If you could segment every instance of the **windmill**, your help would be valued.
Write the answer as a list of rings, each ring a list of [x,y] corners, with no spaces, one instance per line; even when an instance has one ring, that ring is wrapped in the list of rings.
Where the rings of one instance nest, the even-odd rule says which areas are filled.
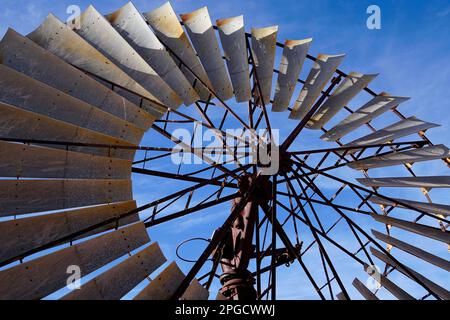
[[[68,266],[78,266],[84,275],[103,270],[80,288],[67,293],[62,299],[120,299],[148,278],[133,299],[189,299],[255,300],[276,299],[280,271],[288,266],[298,269],[320,299],[378,299],[382,289],[399,299],[449,299],[446,281],[435,282],[403,262],[405,255],[426,264],[430,270],[450,271],[450,264],[441,253],[450,243],[448,228],[450,205],[432,202],[431,189],[450,188],[450,177],[432,174],[437,162],[444,168],[450,164],[450,150],[442,144],[434,145],[424,133],[438,125],[399,112],[408,98],[375,92],[368,87],[377,74],[347,73],[338,69],[346,55],[309,55],[313,39],[277,41],[278,27],[254,28],[247,34],[243,16],[218,20],[214,26],[206,7],[187,14],[177,15],[169,2],[149,13],[140,13],[131,2],[110,15],[102,15],[92,5],[81,15],[79,28],[68,25],[51,15],[27,37],[9,29],[0,44],[0,217],[0,299],[42,299],[66,286]],[[185,274],[175,262],[168,262],[157,241],[150,240],[147,230],[166,223],[177,227],[177,220],[225,204],[230,211],[210,238]],[[138,207],[133,197],[131,173],[170,181],[172,187],[164,196]],[[211,129],[220,145],[201,147],[181,140],[170,131],[182,127]],[[204,162],[192,172],[170,162],[175,144],[183,154],[192,154]],[[338,256],[345,256],[357,269],[375,278],[378,286],[374,291],[361,276],[343,277]],[[270,119],[282,116],[296,126],[277,143]],[[276,167],[275,173],[259,160],[247,161],[254,146],[264,150]],[[423,291],[421,296],[414,295],[392,278],[400,273]],[[319,134],[319,140],[329,143],[329,147],[295,149],[310,138],[310,133]],[[407,199],[391,196],[407,187],[422,191],[423,199]],[[141,146],[144,134],[166,139],[165,145]],[[432,161],[428,176],[419,176],[414,171],[417,163]],[[388,125],[376,126],[373,122],[383,116],[395,120]],[[349,108],[349,102],[364,95],[365,99],[359,108]],[[157,170],[156,160],[173,166],[171,170]],[[426,248],[408,235],[436,244]],[[306,259],[310,253],[317,257],[313,269]],[[216,155],[229,155],[230,161],[216,162]],[[324,182],[334,188],[331,198],[323,187]],[[395,166],[399,175],[382,174]],[[238,126],[243,135],[226,132]],[[333,231],[345,227],[345,237]],[[209,292],[219,282],[220,291]],[[361,175],[356,181],[348,172]]]

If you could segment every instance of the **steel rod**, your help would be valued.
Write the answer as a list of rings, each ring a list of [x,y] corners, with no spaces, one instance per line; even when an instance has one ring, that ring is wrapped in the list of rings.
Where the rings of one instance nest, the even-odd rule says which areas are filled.
[[[324,201],[329,202],[331,207],[342,216],[345,220],[351,224],[363,235],[379,249],[390,258],[404,268],[404,265],[391,255],[388,251],[366,232],[357,224],[338,208],[334,207],[332,203],[330,203],[317,186],[312,182],[313,189],[317,190],[317,193]],[[423,287],[436,298],[440,301],[440,297],[436,294],[425,284],[413,274],[410,272],[408,272],[412,279]]]
[[[316,282],[300,256],[295,249],[294,245],[292,244],[284,230],[281,226],[277,219],[274,219],[272,227],[276,229],[276,232],[281,240],[283,242],[290,254],[294,256],[301,266],[307,277],[315,289],[319,296],[322,300],[326,300],[324,296],[320,290]],[[269,221],[271,221],[271,212],[270,208],[265,207],[267,206],[262,205],[261,207],[268,218]]]
[[[296,196],[297,194],[293,185],[289,179],[287,182],[290,188],[294,198],[297,202],[297,204],[302,212],[303,216],[309,227],[312,234],[318,245],[320,250],[338,283],[345,297],[349,300],[350,298],[346,289],[335,268],[329,257],[327,252],[314,228],[312,223],[306,211],[303,207],[299,200]],[[325,232],[322,226],[321,228],[323,233]],[[320,220],[318,220],[320,226],[321,225]],[[310,205],[312,209],[313,208],[311,203]],[[303,186],[300,187],[303,188]]]
[[[220,228],[216,230],[210,242],[186,276],[178,287],[174,294],[172,295],[171,300],[177,300],[182,297],[182,296],[196,275],[200,270],[208,258],[215,249],[226,239],[225,235],[227,234],[229,229],[236,219],[238,215],[243,209],[247,204],[249,199],[252,192],[255,187],[253,183],[253,187],[244,194],[239,202],[232,211],[229,216]]]

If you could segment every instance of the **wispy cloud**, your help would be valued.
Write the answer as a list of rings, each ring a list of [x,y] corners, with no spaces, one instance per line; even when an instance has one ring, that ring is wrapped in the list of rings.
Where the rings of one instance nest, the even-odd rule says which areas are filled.
[[[449,15],[450,15],[450,6],[437,12],[436,15],[439,17],[445,17]]]

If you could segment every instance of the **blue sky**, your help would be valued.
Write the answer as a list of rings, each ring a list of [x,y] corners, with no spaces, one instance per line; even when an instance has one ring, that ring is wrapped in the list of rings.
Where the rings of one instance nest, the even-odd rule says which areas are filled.
[[[394,95],[408,96],[413,98],[399,108],[403,113],[443,125],[430,131],[427,135],[433,142],[449,145],[450,110],[450,66],[448,62],[450,55],[450,1],[397,0],[383,1],[348,0],[284,1],[199,1],[173,0],[172,4],[177,13],[185,13],[206,5],[213,20],[244,14],[247,32],[251,28],[279,24],[278,41],[314,37],[310,52],[313,56],[322,53],[330,54],[347,53],[346,58],[340,68],[346,72],[381,73],[370,86],[377,92],[386,91]],[[66,8],[70,5],[79,5],[83,11],[91,2],[102,14],[110,13],[125,4],[126,0],[94,1],[77,1],[73,0],[51,1],[3,0],[0,15],[0,37],[10,26],[22,34],[27,34],[37,27],[50,11],[63,20],[67,17]],[[219,226],[226,217],[229,205],[225,204],[213,211],[206,211],[193,217],[182,219],[174,225],[162,226],[149,231],[152,239],[160,243],[168,259],[175,259],[175,246],[183,240],[200,235],[209,238],[215,226]],[[278,284],[281,298],[302,298],[313,299],[317,297],[297,267],[284,270]],[[159,197],[173,188],[173,182],[134,176],[134,194],[140,205]],[[432,279],[450,286],[450,277],[399,252],[399,256]],[[356,276],[365,279],[359,267],[339,255],[330,247],[330,253],[338,259],[340,270],[350,282]],[[374,3],[381,8],[382,30],[369,30],[366,26],[366,8]],[[403,236],[413,241],[421,241],[424,247],[433,247],[435,252],[448,257],[447,248],[443,245],[397,231],[396,235]],[[318,140],[318,133],[307,131],[302,142],[296,142],[295,147],[301,148],[329,146]],[[433,175],[448,174],[448,170],[439,161],[424,165],[415,165],[418,174],[427,174],[432,167]],[[273,118],[272,127],[287,131],[295,126],[295,121],[286,122],[287,114],[275,114]],[[133,3],[144,13],[163,4],[165,0],[151,1],[137,0]],[[432,190],[434,202],[448,203],[448,190]],[[422,291],[398,274],[392,274],[394,278],[419,296]],[[338,187],[325,180],[318,184],[324,188],[324,193],[332,195]],[[408,195],[402,190],[388,195],[402,197],[424,197],[416,190]],[[382,228],[363,217],[351,216],[364,224],[367,230],[371,227]],[[306,262],[313,267],[320,264],[317,254],[311,254]],[[160,140],[149,134],[143,141],[143,145],[153,145]],[[340,172],[341,177],[361,177],[360,173],[348,170]],[[368,96],[361,96],[353,101],[351,107],[357,107],[367,100]],[[187,256],[193,257],[200,252],[201,247],[185,249]],[[346,242],[348,229],[342,227],[335,232]],[[352,202],[350,195],[343,193],[341,203]],[[383,121],[392,121],[381,117],[374,124],[381,128]],[[394,174],[405,172],[393,167],[389,173]],[[158,169],[163,170],[169,166],[161,161]],[[184,271],[189,270],[189,264],[179,263]],[[392,298],[389,294],[380,291],[380,297]],[[304,68],[301,75],[304,79],[308,68]],[[380,176],[387,174],[383,172],[373,172]],[[399,210],[399,217],[405,213]]]

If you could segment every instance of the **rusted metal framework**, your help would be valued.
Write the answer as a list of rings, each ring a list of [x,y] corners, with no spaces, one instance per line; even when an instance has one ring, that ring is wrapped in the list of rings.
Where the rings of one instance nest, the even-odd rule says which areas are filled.
[[[63,274],[59,270],[70,264],[79,264],[91,272],[127,253],[130,257],[97,277],[96,281],[66,295],[66,299],[119,299],[166,261],[156,242],[131,256],[132,251],[150,243],[146,230],[229,202],[231,213],[208,241],[207,246],[185,275],[173,262],[137,295],[136,299],[206,299],[213,283],[219,280],[222,288],[216,298],[230,300],[261,300],[277,298],[277,271],[290,265],[297,266],[320,299],[351,299],[350,285],[341,272],[336,251],[367,271],[380,260],[386,268],[379,275],[380,286],[399,299],[449,299],[450,294],[444,284],[436,283],[409,267],[396,256],[394,250],[406,252],[436,267],[450,271],[448,260],[394,237],[390,229],[397,228],[449,245],[449,205],[432,203],[429,189],[450,187],[450,178],[441,176],[418,177],[413,170],[413,163],[441,159],[446,166],[450,164],[450,152],[445,146],[432,144],[424,133],[437,125],[401,114],[397,106],[408,99],[375,92],[367,87],[377,75],[347,74],[337,68],[345,55],[308,55],[312,39],[276,42],[278,27],[260,28],[246,34],[242,17],[219,20],[213,26],[206,7],[182,16],[180,23],[169,3],[142,16],[130,2],[115,13],[104,17],[91,6],[81,15],[81,28],[72,30],[52,16],[26,38],[10,30],[0,44],[2,83],[0,107],[0,158],[6,165],[0,167],[0,176],[13,178],[0,181],[0,215],[13,217],[0,223],[2,250],[0,258],[0,298],[25,299],[42,298],[62,287]],[[131,172],[191,184],[185,188],[138,207],[131,196]],[[180,163],[172,172],[156,170],[152,163],[172,157],[175,145],[207,163],[186,174]],[[199,127],[212,129],[221,146],[199,147],[192,140],[188,143],[173,135],[171,129],[193,126],[192,138]],[[289,111],[296,126],[276,145],[268,105],[275,112]],[[322,140],[337,143],[334,147],[294,150],[306,130],[322,130]],[[421,188],[428,202],[399,199],[380,191],[380,187],[407,187]],[[280,164],[275,173],[266,175],[263,161],[249,162],[253,146],[248,137]],[[415,298],[388,278],[394,270],[406,276],[426,294]],[[371,178],[368,170],[395,165],[403,166],[412,177]],[[167,146],[138,146],[147,129],[167,140]],[[389,112],[401,121],[377,130],[370,121]],[[366,299],[379,299],[356,275],[351,286]],[[343,168],[361,170],[365,178],[353,182],[337,173]],[[361,91],[372,99],[356,111],[347,105]],[[346,143],[341,138],[363,126],[374,132]],[[415,213],[414,219],[403,220],[388,215],[397,208]],[[332,232],[343,225],[353,245],[343,244]],[[386,226],[386,235],[361,223],[359,216]],[[330,198],[320,185],[321,178],[338,185]],[[330,129],[324,128],[335,115],[348,112],[345,119]],[[306,79],[299,79],[305,62],[314,64]],[[317,252],[314,271],[305,260],[311,252]],[[342,193],[357,200],[357,204],[337,202]],[[283,51],[279,71],[275,67],[276,50]],[[238,126],[243,129],[241,135],[231,135],[226,130]],[[296,101],[292,101],[296,85],[303,86]],[[229,156],[223,164],[215,160],[214,155]],[[34,217],[16,218],[34,212],[46,212]],[[272,79],[275,74],[278,83],[272,96]],[[234,96],[239,104],[235,107],[228,102]],[[40,228],[53,230],[43,234],[36,232]],[[50,251],[35,260],[33,254]],[[30,290],[30,282],[39,283],[37,288]],[[44,201],[43,193],[55,193]],[[79,240],[91,235],[100,235],[89,240]],[[143,212],[152,212],[144,218],[137,216]],[[33,102],[20,98],[27,93]],[[416,134],[419,138],[400,139]],[[35,69],[37,60],[44,67]],[[183,102],[189,111],[180,107]],[[381,213],[373,206],[380,205]]]

